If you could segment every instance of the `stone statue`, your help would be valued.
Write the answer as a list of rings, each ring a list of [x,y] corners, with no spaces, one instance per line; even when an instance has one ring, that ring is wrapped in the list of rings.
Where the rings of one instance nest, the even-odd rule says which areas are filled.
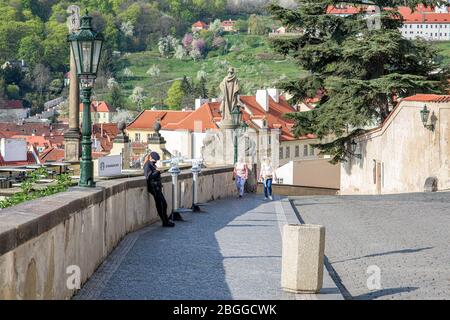
[[[67,20],[68,28],[69,28],[69,32],[75,32],[79,30],[80,28],[80,9],[78,6],[74,5],[70,5],[67,10],[67,13],[70,13],[70,15]]]
[[[238,96],[240,88],[235,72],[234,68],[229,68],[228,74],[224,79],[220,85],[220,89],[222,93],[223,98],[221,106],[221,111],[222,123],[228,126],[232,125],[232,117],[231,113],[234,108],[238,105]]]

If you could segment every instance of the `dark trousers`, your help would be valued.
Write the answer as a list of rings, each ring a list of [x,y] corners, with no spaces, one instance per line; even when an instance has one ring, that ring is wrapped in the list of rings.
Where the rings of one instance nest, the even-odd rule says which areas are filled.
[[[265,179],[264,182],[264,192],[266,199],[268,196],[272,196],[272,179]]]
[[[149,193],[153,196],[158,215],[164,224],[166,224],[170,221],[167,215],[167,203],[163,193],[161,189],[159,188],[153,188],[149,187]]]

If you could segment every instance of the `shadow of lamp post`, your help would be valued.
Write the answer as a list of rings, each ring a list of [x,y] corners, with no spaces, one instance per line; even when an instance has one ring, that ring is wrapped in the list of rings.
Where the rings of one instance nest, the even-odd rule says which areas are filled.
[[[362,158],[362,154],[358,153],[360,154],[355,153],[357,152],[358,143],[353,139],[351,143],[351,148],[352,156],[354,156],[356,158],[360,159]]]
[[[90,102],[92,90],[97,74],[103,41],[103,36],[99,33],[94,32],[92,28],[92,18],[86,10],[86,14],[81,18],[81,26],[79,31],[68,35],[68,41],[75,59],[77,72],[81,87],[81,92],[83,107],[82,130],[82,158],[80,162],[80,177],[79,186],[84,187],[95,187],[93,172],[91,129],[91,123]]]

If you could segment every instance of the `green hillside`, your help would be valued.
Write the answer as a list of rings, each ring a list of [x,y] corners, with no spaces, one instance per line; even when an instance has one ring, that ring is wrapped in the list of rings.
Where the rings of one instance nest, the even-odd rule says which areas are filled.
[[[127,99],[128,108],[134,109],[133,104],[128,98],[132,93],[133,89],[138,86],[143,88],[147,98],[143,106],[148,107],[152,104],[166,98],[167,91],[174,80],[181,79],[185,76],[197,82],[198,72],[202,70],[206,73],[207,87],[210,97],[217,97],[219,84],[226,75],[228,67],[234,67],[240,80],[243,94],[254,94],[257,89],[263,87],[275,86],[281,80],[285,78],[296,78],[304,73],[297,67],[293,61],[275,53],[269,46],[266,36],[232,35],[223,36],[228,42],[229,51],[221,56],[212,51],[206,58],[195,61],[191,59],[180,60],[175,58],[163,58],[157,50],[128,54],[120,59],[118,71],[118,80],[123,94]],[[161,71],[158,77],[147,76],[147,70],[154,65]],[[127,68],[132,71],[133,76],[125,77],[123,72]]]

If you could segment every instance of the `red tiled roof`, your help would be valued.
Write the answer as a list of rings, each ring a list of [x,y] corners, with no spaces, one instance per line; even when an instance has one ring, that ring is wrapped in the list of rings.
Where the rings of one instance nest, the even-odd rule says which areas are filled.
[[[399,12],[403,18],[404,23],[408,24],[441,23],[450,23],[450,13],[436,13],[433,7],[426,7],[423,5],[418,5],[414,12],[408,7],[400,6],[397,8]],[[349,15],[370,11],[372,6],[360,6],[362,7],[346,6],[337,8],[333,6],[329,6],[327,9],[327,14],[344,15]]]
[[[345,14],[347,15],[356,14],[364,11],[364,8],[360,7],[348,6],[336,7],[332,6],[328,6],[327,11],[328,14],[342,15]]]
[[[175,111],[153,110],[143,110],[127,127],[127,129],[152,129],[155,123],[159,118],[162,128],[169,123],[175,123],[180,121],[186,117],[194,111]]]
[[[399,7],[398,9],[403,18],[404,23],[411,24],[437,23],[450,23],[450,13],[435,13],[434,10],[428,10],[431,8],[424,8],[419,11],[412,12],[409,7]]]
[[[48,140],[45,136],[38,136],[20,135],[16,135],[11,138],[25,139],[28,145],[30,145],[36,147],[41,147],[48,148],[52,146],[52,142]]]
[[[41,162],[43,163],[48,162],[59,162],[64,160],[65,154],[64,149],[62,149],[54,147],[49,147],[43,151],[39,157]]]
[[[221,22],[222,26],[231,26],[235,25],[236,21],[229,19],[231,20],[225,20]]]
[[[60,123],[50,125],[42,123],[25,122],[22,124],[7,122],[0,122],[0,132],[4,133],[9,131],[18,134],[27,135],[31,135],[35,132],[35,135],[49,135],[52,133],[55,135],[60,135],[64,133],[64,132],[68,130],[68,124],[64,124]]]
[[[218,108],[220,107],[220,103],[216,102],[214,103],[206,103],[199,108],[193,112],[190,112],[190,114],[182,120],[178,122],[174,122],[161,126],[165,130],[175,130],[180,129],[194,131],[200,129],[203,131],[207,129],[217,129],[218,127],[214,119],[214,113],[218,114]]]
[[[23,104],[22,100],[7,100],[2,104],[0,104],[0,109],[23,109]]]
[[[115,112],[114,108],[104,101],[92,101],[90,106],[91,108],[91,112]],[[84,104],[80,103],[80,112],[83,112],[83,105]]]
[[[450,102],[450,95],[446,95],[426,94],[416,94],[416,95],[408,97],[401,99],[401,101],[425,102],[442,103],[446,103]]]
[[[19,134],[19,132],[9,131],[0,131],[0,138],[10,138],[14,136]]]
[[[207,24],[201,21],[199,21],[195,22],[192,26],[192,27],[205,28],[207,27]]]

